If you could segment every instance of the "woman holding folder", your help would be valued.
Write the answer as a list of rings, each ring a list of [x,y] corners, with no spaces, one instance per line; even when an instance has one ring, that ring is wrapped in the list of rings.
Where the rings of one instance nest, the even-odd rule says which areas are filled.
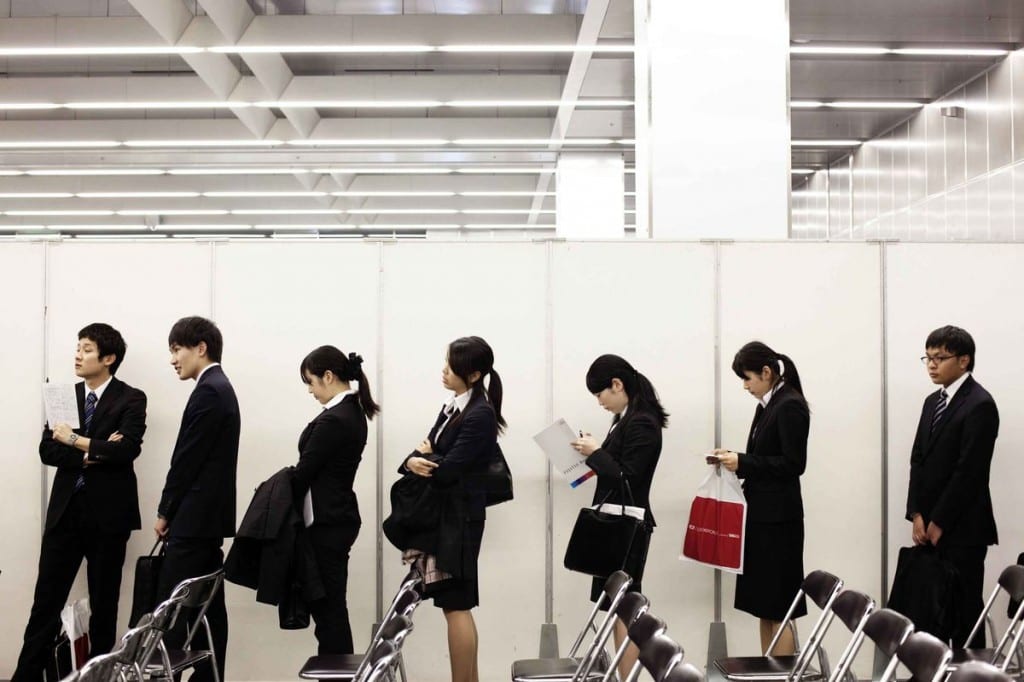
[[[667,425],[668,417],[651,382],[624,359],[616,355],[602,355],[593,362],[586,375],[586,387],[597,399],[600,406],[613,414],[612,426],[601,444],[588,433],[573,441],[572,446],[586,458],[586,463],[598,476],[593,500],[594,505],[603,502],[641,507],[645,510],[645,520],[651,529],[656,523],[650,509],[649,494],[662,446],[662,431]],[[641,591],[641,582],[650,535],[645,533],[642,542],[635,541],[626,562],[626,569],[633,579],[630,591]],[[637,658],[637,649],[631,644],[619,666],[620,676],[623,680]],[[614,635],[617,648],[628,637],[625,625],[616,619]],[[604,579],[593,578],[590,600],[596,602],[601,598]]]
[[[791,359],[756,340],[745,345],[734,356],[732,368],[748,392],[759,401],[749,433],[746,452],[739,453],[723,449],[715,449],[708,463],[720,464],[743,480],[744,494],[748,505],[744,544],[744,573],[737,577],[734,607],[759,618],[762,650],[767,650],[803,580],[803,561],[804,528],[800,477],[805,470],[810,416],[797,369]],[[793,654],[796,646],[792,630],[783,633],[773,651],[774,655]],[[806,606],[801,602],[792,617],[806,615]]]

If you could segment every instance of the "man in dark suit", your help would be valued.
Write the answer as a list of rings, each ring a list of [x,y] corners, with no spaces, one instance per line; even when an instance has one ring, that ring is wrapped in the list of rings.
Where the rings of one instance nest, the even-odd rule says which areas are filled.
[[[948,326],[932,331],[926,342],[926,355],[921,358],[933,383],[941,388],[926,398],[913,445],[906,515],[913,525],[912,538],[915,545],[930,544],[957,569],[960,578],[961,612],[953,632],[954,645],[962,646],[983,608],[984,562],[988,546],[998,542],[989,487],[990,466],[999,425],[998,411],[993,398],[971,375],[975,361],[975,343],[964,329]],[[970,646],[984,646],[983,627]]]
[[[115,641],[118,600],[127,541],[132,530],[141,528],[136,479],[132,462],[139,456],[146,425],[146,394],[113,377],[124,358],[126,346],[120,333],[107,324],[93,323],[79,331],[75,363],[76,375],[84,380],[75,386],[80,427],[75,429],[63,422],[44,429],[38,452],[43,463],[57,468],[50,496],[42,542],[33,603],[13,682],[35,682],[41,680],[60,626],[59,616],[84,557],[87,561],[87,575],[91,612],[89,627],[92,655],[110,652]]]
[[[186,317],[175,323],[168,337],[172,365],[181,380],[196,380],[196,385],[186,405],[158,508],[158,518],[154,528],[157,536],[164,538],[166,552],[157,593],[165,599],[180,581],[218,571],[223,565],[222,540],[235,534],[236,473],[240,426],[239,406],[232,386],[220,366],[223,343],[220,331],[212,321],[199,317]],[[223,681],[228,628],[223,590],[219,590],[206,614],[210,623],[220,677]],[[164,640],[173,647],[180,647],[185,638],[185,624],[180,621]],[[192,679],[200,682],[213,679],[211,668],[200,665]],[[201,627],[192,648],[208,648],[205,633]]]

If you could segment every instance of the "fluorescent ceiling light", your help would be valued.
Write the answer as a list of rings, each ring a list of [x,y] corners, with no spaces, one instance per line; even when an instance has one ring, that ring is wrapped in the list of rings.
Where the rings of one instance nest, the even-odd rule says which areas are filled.
[[[119,147],[122,143],[117,141],[99,140],[76,140],[58,141],[46,140],[24,141],[8,141],[0,141],[0,148],[12,149],[27,148],[108,148]]]
[[[795,139],[791,141],[791,145],[795,147],[826,148],[824,147],[854,147],[859,146],[863,143],[858,140],[836,139]]]
[[[128,168],[102,168],[98,169],[31,169],[23,172],[28,175],[33,176],[141,176],[163,175],[166,171],[162,169]]]
[[[0,176],[20,176],[25,174],[25,171],[15,170],[0,170]]]
[[[936,48],[930,47],[923,47],[919,48],[902,48],[892,49],[891,53],[896,55],[913,56],[939,56],[996,57],[1005,55],[1010,52],[1004,49],[941,47]]]
[[[124,102],[111,102],[71,102],[57,106],[63,108],[78,110],[125,109],[189,109],[232,108],[245,108],[254,106],[248,102],[214,101],[146,101]]]
[[[553,172],[555,168],[531,167],[495,167],[491,168],[479,167],[466,167],[457,169],[456,172],[462,174],[535,174],[547,172]]]
[[[457,192],[449,191],[337,191],[329,193],[333,196],[340,197],[448,197],[455,196]]]
[[[543,229],[548,230],[557,228],[555,224],[533,224],[525,223],[505,224],[469,223],[462,226],[468,229],[513,229],[532,230]]]
[[[206,48],[209,52],[232,54],[297,54],[306,53],[329,54],[368,54],[391,53],[423,53],[437,51],[436,47],[425,45],[311,45],[294,44],[290,45],[268,45],[248,46],[244,45],[216,46]]]
[[[465,192],[458,192],[459,196],[474,197],[523,197],[546,196],[555,196],[555,192],[519,191],[467,191]]]
[[[46,216],[50,215],[55,216],[110,216],[114,215],[114,211],[108,210],[9,210],[2,213],[7,216]]]
[[[792,168],[790,173],[797,175],[807,175],[812,174],[817,171],[813,169],[801,168]]]
[[[406,167],[378,166],[376,167],[334,167],[314,168],[311,172],[325,174],[364,174],[368,175],[381,174],[450,174],[457,171],[450,168],[438,167]]]
[[[177,192],[173,191],[161,192],[157,191],[155,192],[83,192],[73,195],[79,198],[85,198],[89,199],[100,198],[192,198],[201,196],[199,192],[193,192],[185,191]]]
[[[155,225],[152,229],[160,231],[183,231],[206,230],[247,230],[253,227],[249,224],[216,224],[212,223],[210,224],[163,224]]]
[[[131,209],[127,210],[118,210],[116,215],[129,216],[159,215],[170,216],[202,216],[227,215],[230,211],[221,209]]]
[[[358,225],[358,229],[369,230],[382,230],[421,229],[425,230],[434,229],[451,229],[461,227],[457,224],[448,224],[444,223],[432,224],[379,224],[366,223]]]
[[[464,209],[459,212],[465,214],[477,214],[500,215],[504,214],[513,215],[518,214],[527,215],[535,213],[540,214],[554,214],[556,210],[542,209],[535,210],[531,209]]]
[[[254,197],[258,198],[281,197],[320,197],[327,196],[329,193],[322,191],[214,191],[201,194],[205,197],[236,198],[247,198]]]
[[[452,141],[453,144],[464,146],[529,146],[574,145],[607,145],[614,144],[614,140],[607,138],[567,138],[561,139],[539,138],[460,138]]]
[[[112,47],[90,46],[88,47],[8,47],[0,48],[0,57],[53,57],[76,56],[123,56],[146,55],[175,55],[194,54],[203,52],[207,48],[199,47],[173,46],[159,46],[155,47],[141,46],[120,46]]]
[[[139,147],[143,148],[156,147],[261,147],[282,145],[284,141],[272,139],[240,139],[234,140],[212,139],[166,139],[162,140],[126,140],[122,144],[127,147]]]
[[[118,231],[149,231],[149,226],[142,224],[126,223],[128,224],[79,224],[47,225],[48,229],[63,231],[107,231],[111,232]]]
[[[347,229],[354,230],[358,226],[339,223],[329,223],[303,224],[256,224],[252,226],[258,230],[304,230],[335,229]],[[301,236],[299,235],[288,235],[291,236]]]
[[[790,108],[801,109],[820,108],[825,106],[825,103],[819,101],[805,100],[790,100]]]
[[[440,103],[444,106],[458,108],[514,107],[545,107],[552,108],[567,105],[579,108],[592,107],[611,107],[618,106],[627,107],[635,105],[632,100],[620,99],[584,99],[582,100],[457,100]]]
[[[593,45],[587,46],[575,44],[522,45],[467,44],[463,45],[456,45],[440,46],[435,49],[440,52],[455,53],[572,53],[576,52],[611,53],[633,53],[636,48],[632,45],[623,44],[607,45]]]
[[[790,54],[820,55],[824,56],[835,55],[866,56],[874,56],[890,54],[890,48],[875,46],[822,46],[800,45],[792,45],[790,48]]]
[[[344,213],[343,209],[237,209],[229,211],[233,215],[335,215]]]
[[[906,101],[862,100],[864,101],[844,100],[827,102],[807,100],[792,100],[790,104],[791,108],[803,109],[814,108],[857,109],[861,110],[910,109],[916,109],[925,106],[920,102]]]
[[[357,138],[337,139],[318,139],[307,138],[289,140],[287,144],[298,146],[443,146],[449,144],[449,140],[437,138],[369,138],[361,139]]]
[[[443,106],[447,104],[439,100],[299,100],[295,101],[262,101],[252,102],[253,106],[262,107],[285,108],[430,108]]]
[[[198,167],[196,168],[172,168],[165,172],[172,175],[283,175],[307,173],[311,171],[300,168],[271,168],[267,167],[237,168]]]
[[[0,199],[22,199],[43,198],[47,198],[51,199],[56,198],[71,198],[75,196],[74,194],[62,192],[28,192],[24,193],[0,193]]]
[[[22,103],[0,103],[0,110],[49,110],[61,108],[63,105],[52,103],[43,103],[26,102]]]
[[[350,209],[346,212],[350,214],[421,214],[425,215],[429,214],[434,215],[455,214],[459,212],[457,209],[440,209],[426,208],[404,209],[385,209]]]

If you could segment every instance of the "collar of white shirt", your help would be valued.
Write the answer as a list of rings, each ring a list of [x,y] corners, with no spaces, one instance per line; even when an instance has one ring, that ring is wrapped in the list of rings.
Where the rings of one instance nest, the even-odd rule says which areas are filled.
[[[785,385],[785,381],[783,380],[778,382],[775,386],[760,399],[760,403],[766,408],[769,402],[776,393]]]
[[[972,374],[969,372],[965,372],[961,377],[945,388],[947,395],[947,404],[952,401],[954,395],[962,386],[967,379]]]
[[[459,395],[454,396],[445,407],[445,411],[446,415],[451,416],[454,410],[464,411],[470,400],[472,392],[468,390],[467,391]]]
[[[207,372],[210,368],[221,365],[219,362],[212,362],[212,363],[203,368],[200,372],[196,378],[197,383],[202,378],[203,374]]]
[[[95,389],[90,389],[87,383],[84,386],[84,396],[87,397],[90,392],[95,393],[97,402],[101,399],[103,394],[112,381],[113,376],[110,376],[105,382]]]
[[[354,385],[356,382],[352,382],[349,390],[339,393],[322,406],[325,411],[337,405],[347,396],[357,393],[358,387]]]

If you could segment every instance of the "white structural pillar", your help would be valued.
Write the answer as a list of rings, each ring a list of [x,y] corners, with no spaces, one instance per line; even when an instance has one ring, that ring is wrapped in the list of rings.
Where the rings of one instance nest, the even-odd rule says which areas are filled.
[[[637,48],[636,59],[636,144],[638,236],[649,230],[653,238],[714,239],[784,239],[789,235],[790,136],[788,84],[789,32],[787,0],[737,0],[728,3],[669,0],[634,0]]]
[[[560,155],[557,162],[556,207],[556,235],[561,238],[576,239],[611,239],[624,237],[624,163],[621,153],[608,153],[568,152]]]

